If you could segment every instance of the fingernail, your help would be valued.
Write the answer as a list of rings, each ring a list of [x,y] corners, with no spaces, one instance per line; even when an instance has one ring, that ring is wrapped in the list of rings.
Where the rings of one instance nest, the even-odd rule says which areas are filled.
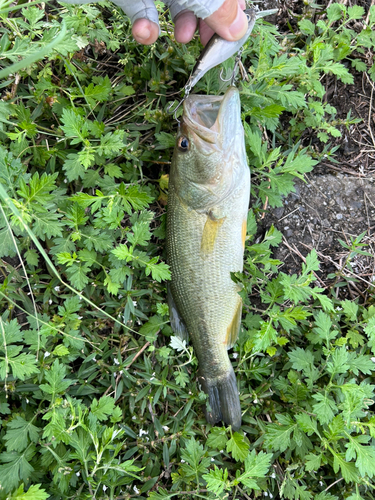
[[[238,40],[244,36],[247,30],[248,24],[247,17],[245,13],[239,8],[238,9],[236,18],[232,24],[229,28],[229,32],[234,39]]]

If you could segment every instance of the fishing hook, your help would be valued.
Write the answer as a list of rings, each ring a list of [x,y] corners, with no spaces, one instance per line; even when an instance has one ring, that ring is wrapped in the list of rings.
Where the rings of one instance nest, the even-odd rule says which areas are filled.
[[[171,110],[172,107],[174,103],[173,102],[168,106],[166,110],[168,114],[173,115],[174,119],[180,124],[180,122],[177,117],[177,111],[189,95],[192,88],[188,80],[188,82],[183,89],[185,92],[184,97],[183,97],[174,109],[175,110]]]
[[[222,75],[223,73],[223,67],[222,69],[219,76],[220,80],[224,82],[229,82],[230,80],[231,86],[234,86],[236,82],[237,78],[237,71],[241,62],[241,58],[243,50],[243,47],[241,47],[237,54],[235,58],[235,64],[231,75],[228,79],[224,79]]]

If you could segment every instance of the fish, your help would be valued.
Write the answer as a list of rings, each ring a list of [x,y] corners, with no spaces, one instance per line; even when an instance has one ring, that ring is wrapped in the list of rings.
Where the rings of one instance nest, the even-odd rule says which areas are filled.
[[[198,381],[202,390],[207,394],[206,418],[210,425],[222,421],[237,431],[241,425],[241,409],[236,379],[227,351],[234,345],[239,332],[243,303],[239,294],[240,286],[231,279],[231,272],[242,272],[250,191],[250,171],[247,161],[241,115],[239,90],[231,85],[223,96],[190,95],[184,102],[182,116],[171,165],[168,193],[166,249],[171,275],[168,290],[168,298],[171,326],[175,334],[182,339],[191,339],[198,362]]]

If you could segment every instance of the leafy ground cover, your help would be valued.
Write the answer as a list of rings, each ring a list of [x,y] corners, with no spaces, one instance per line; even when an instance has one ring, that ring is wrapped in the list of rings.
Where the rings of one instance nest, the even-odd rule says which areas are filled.
[[[239,432],[206,424],[201,407],[205,397],[196,385],[196,359],[191,347],[174,336],[169,324],[165,288],[170,275],[164,252],[168,173],[176,125],[165,109],[182,88],[200,50],[198,40],[185,47],[176,44],[161,3],[162,31],[159,42],[148,48],[133,43],[127,18],[104,1],[100,6],[21,4],[17,10],[2,3],[1,12],[0,191],[1,314],[0,325],[0,499],[92,499],[253,498],[264,497],[296,500],[373,499],[375,467],[374,363],[375,349],[375,309],[372,284],[366,287],[366,300],[344,298],[339,292],[353,276],[345,273],[357,255],[371,257],[360,235],[343,244],[347,253],[342,267],[326,287],[319,276],[318,255],[311,250],[297,274],[288,274],[273,253],[283,235],[271,225],[260,239],[256,231],[266,209],[281,207],[297,181],[323,161],[334,163],[341,131],[359,122],[350,114],[343,118],[325,97],[327,77],[350,86],[361,71],[371,82],[375,74],[373,61],[375,10],[367,6],[331,3],[327,6],[308,3],[291,7],[282,3],[280,27],[259,22],[243,54],[249,80],[242,84],[243,119],[253,182],[244,271],[232,277],[243,284],[244,313],[240,337],[231,355],[240,386],[243,426]],[[214,69],[196,87],[201,93],[218,93],[224,89]]]

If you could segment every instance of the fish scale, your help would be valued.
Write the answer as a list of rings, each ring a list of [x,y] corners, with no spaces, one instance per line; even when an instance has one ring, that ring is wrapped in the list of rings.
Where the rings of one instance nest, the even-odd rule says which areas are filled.
[[[202,96],[189,96],[184,104],[184,112],[171,167],[168,198],[167,229],[167,253],[172,276],[169,295],[172,327],[177,334],[189,333],[199,364],[199,381],[203,390],[208,394],[207,420],[212,424],[222,420],[237,430],[241,424],[241,412],[235,376],[227,352],[237,337],[242,306],[238,285],[231,278],[231,272],[243,271],[243,252],[250,188],[250,176],[246,158],[243,128],[241,123],[239,93],[235,87],[230,87],[224,97]],[[188,144],[188,149],[182,148],[181,144]],[[208,104],[212,98],[212,109]]]

